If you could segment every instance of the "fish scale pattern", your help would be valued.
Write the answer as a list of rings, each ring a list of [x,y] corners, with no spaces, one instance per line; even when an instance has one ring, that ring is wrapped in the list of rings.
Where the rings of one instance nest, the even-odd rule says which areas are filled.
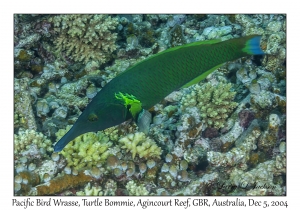
[[[178,89],[196,77],[202,74],[208,70],[218,65],[230,60],[234,60],[247,54],[241,51],[246,41],[241,42],[228,40],[228,41],[210,45],[204,45],[182,48],[167,53],[163,53],[159,56],[155,56],[140,63],[134,66],[125,72],[121,77],[117,77],[107,85],[114,86],[113,91],[119,91],[131,94],[137,97],[143,103],[143,108],[148,109],[157,103],[174,90]],[[234,49],[239,49],[235,51],[231,51]]]

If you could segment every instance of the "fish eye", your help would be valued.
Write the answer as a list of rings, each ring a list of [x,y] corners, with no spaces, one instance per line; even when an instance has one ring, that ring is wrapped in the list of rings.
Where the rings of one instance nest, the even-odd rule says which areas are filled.
[[[93,113],[88,116],[88,120],[92,122],[95,121],[96,121],[98,120],[98,116],[95,114]]]

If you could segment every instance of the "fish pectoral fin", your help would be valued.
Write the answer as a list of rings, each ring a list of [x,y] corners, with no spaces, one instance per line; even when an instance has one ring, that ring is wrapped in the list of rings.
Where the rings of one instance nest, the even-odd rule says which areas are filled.
[[[137,120],[138,130],[143,133],[148,134],[150,128],[150,124],[152,120],[152,116],[150,112],[147,110],[143,109],[139,114]]]
[[[215,70],[221,67],[224,64],[219,64],[221,65],[218,65],[214,67],[211,69],[210,69],[197,77],[189,82],[187,83],[183,86],[180,88],[186,88],[192,85],[196,84],[204,79],[211,73]]]

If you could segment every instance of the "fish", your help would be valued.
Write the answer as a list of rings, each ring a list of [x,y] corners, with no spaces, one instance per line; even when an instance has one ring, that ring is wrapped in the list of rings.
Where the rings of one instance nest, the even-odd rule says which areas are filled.
[[[264,54],[260,46],[261,35],[251,35],[245,37],[237,38],[224,41],[216,40],[208,40],[190,43],[165,50],[139,62],[118,75],[103,87],[86,107],[72,127],[54,146],[54,152],[60,152],[67,144],[78,136],[88,132],[93,132],[103,130],[110,127],[118,125],[130,119],[134,119],[138,126],[143,132],[147,133],[151,120],[151,115],[148,110],[163,99],[173,91],[193,85],[204,79],[208,75],[228,61],[232,61],[247,56]]]

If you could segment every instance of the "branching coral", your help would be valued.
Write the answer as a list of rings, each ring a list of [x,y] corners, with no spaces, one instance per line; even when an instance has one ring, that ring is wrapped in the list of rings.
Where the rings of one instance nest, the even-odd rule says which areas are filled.
[[[144,185],[142,184],[138,186],[134,181],[130,181],[126,184],[126,188],[129,192],[129,195],[134,196],[149,195],[149,193],[146,189]]]
[[[66,159],[68,163],[68,166],[72,166],[78,170],[84,167],[90,167],[95,166],[100,163],[107,159],[109,152],[108,148],[112,147],[112,143],[108,137],[101,132],[94,133],[90,132],[77,137],[66,146],[61,152],[61,153]],[[69,130],[71,126],[68,126],[66,130],[60,129],[56,134],[58,140]]]
[[[130,134],[125,137],[122,138],[118,141],[122,144],[124,144],[125,145],[121,147],[126,149],[132,153],[132,158],[135,158],[136,154],[138,154],[140,158],[144,158],[155,157],[160,158],[162,151],[160,147],[158,147],[154,141],[148,137],[146,137],[144,133],[140,132],[138,132],[134,134]]]
[[[118,23],[117,18],[111,18],[111,16],[105,15],[99,15],[77,14],[75,15],[58,15],[50,18],[49,21],[54,23],[55,30],[59,33],[59,37],[54,42],[56,46],[57,52],[65,52],[67,56],[71,57],[76,61],[82,62],[86,63],[90,61],[97,61],[101,63],[105,63],[110,55],[116,48],[115,42],[118,34],[112,32],[116,27]]]
[[[103,195],[102,189],[101,186],[91,186],[91,183],[88,183],[84,188],[84,190],[82,191],[76,192],[76,195],[81,196],[96,196]]]
[[[21,155],[28,157],[37,158],[44,157],[42,156],[47,156],[46,151],[50,152],[54,152],[53,151],[51,140],[47,139],[42,133],[39,133],[33,130],[20,130],[17,135],[15,133],[14,138],[14,152],[16,156]]]
[[[234,109],[237,105],[237,103],[233,101],[236,93],[231,91],[230,90],[232,86],[231,83],[226,84],[220,83],[216,86],[214,86],[210,83],[207,83],[202,86],[195,85],[193,91],[182,99],[183,107],[196,105],[199,109],[201,114],[200,114],[203,120],[202,121],[206,123],[208,127],[213,127],[218,129],[224,127],[225,122]]]

